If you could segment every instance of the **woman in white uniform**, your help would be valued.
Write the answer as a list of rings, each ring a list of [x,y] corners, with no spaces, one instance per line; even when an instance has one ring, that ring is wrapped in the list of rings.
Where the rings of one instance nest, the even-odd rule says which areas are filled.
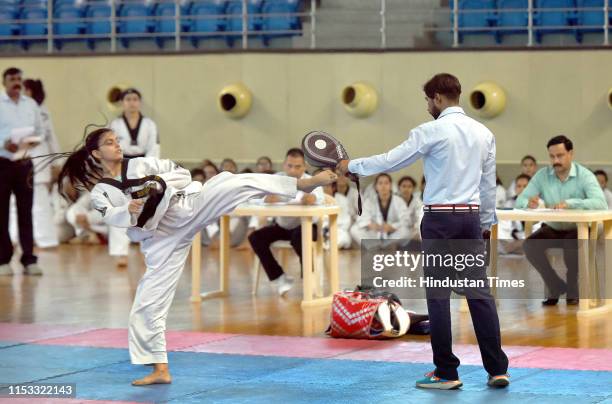
[[[54,221],[54,213],[51,195],[52,187],[60,165],[52,166],[43,161],[34,165],[34,175],[33,179],[34,187],[33,208],[32,212],[34,237],[36,245],[40,248],[56,247],[59,243],[57,231]],[[59,146],[49,111],[44,104],[45,93],[42,81],[29,79],[24,81],[24,93],[36,101],[40,109],[43,138],[41,142],[29,152],[30,156],[35,157],[59,152]]]
[[[85,144],[71,155],[63,166],[58,182],[61,187],[65,179],[78,188],[91,190],[92,204],[101,214],[107,225],[127,228],[131,241],[140,242],[147,269],[138,285],[129,321],[129,348],[132,364],[154,364],[152,374],[133,382],[134,386],[171,382],[166,351],[165,331],[166,319],[193,237],[206,226],[251,199],[273,194],[294,198],[298,190],[309,192],[316,187],[335,181],[337,175],[329,170],[307,179],[261,174],[241,174],[221,173],[204,184],[192,181],[189,171],[168,160],[160,160],[152,157],[124,159],[117,137],[111,130],[105,128],[92,131],[85,139]]]
[[[373,198],[367,198],[364,204],[362,215],[357,220],[351,229],[351,234],[356,243],[361,243],[361,239],[396,240],[402,240],[405,242],[413,236],[412,232],[409,225],[409,213],[405,203],[401,197],[397,196],[392,193],[392,182],[391,177],[387,174],[383,173],[378,175],[374,182],[374,187],[377,195]],[[382,244],[393,244],[390,242],[386,242]]]
[[[156,124],[153,120],[143,115],[141,111],[142,101],[142,95],[136,88],[128,88],[121,94],[121,99],[123,111],[122,115],[111,122],[110,127],[115,133],[126,158],[145,157],[151,157],[160,158],[160,153],[159,137]],[[109,231],[109,254],[117,259],[117,266],[126,266],[130,242],[124,229],[110,226]]]
[[[418,243],[421,239],[420,230],[420,225],[424,214],[423,209],[423,204],[420,198],[414,193],[417,185],[416,181],[411,176],[403,176],[398,182],[398,195],[405,201],[409,214],[409,226],[412,236],[412,240],[416,241],[414,247],[417,247]]]

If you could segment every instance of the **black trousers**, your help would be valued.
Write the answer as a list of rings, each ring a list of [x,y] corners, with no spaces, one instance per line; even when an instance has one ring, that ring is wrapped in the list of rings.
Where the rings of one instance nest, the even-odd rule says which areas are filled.
[[[446,253],[439,250],[440,241],[451,248],[458,243],[466,246],[466,239],[469,245],[483,245],[478,212],[426,212],[421,223],[421,229],[423,241],[423,251],[427,254],[435,254]],[[468,296],[467,300],[484,367],[490,375],[499,375],[507,373],[508,359],[501,346],[500,326],[495,301],[487,288],[478,290],[478,298]],[[447,380],[457,380],[460,361],[452,352],[452,336],[450,306],[450,289],[443,290],[426,288],[426,293],[430,324],[431,342],[436,376]],[[437,269],[424,266],[425,275]],[[471,244],[468,240],[475,240]]]
[[[563,292],[567,291],[567,298],[579,298],[578,283],[578,252],[577,229],[569,230],[556,230],[544,223],[541,228],[525,240],[523,247],[526,257],[529,261],[541,275],[548,289],[550,296],[547,298],[558,298]],[[566,283],[560,278],[552,267],[545,252],[552,248],[563,248],[563,253],[564,261],[567,268]]]
[[[274,281],[285,273],[273,255],[270,248],[271,244],[277,241],[282,240],[289,241],[294,250],[299,257],[301,264],[302,252],[302,243],[301,226],[289,230],[282,227],[277,224],[273,224],[255,231],[250,234],[248,238],[252,248],[259,259],[270,281]],[[317,227],[313,223],[313,241],[317,240]]]
[[[33,195],[33,166],[31,160],[24,160],[12,161],[4,158],[0,158],[0,264],[5,264],[9,263],[13,254],[13,248],[9,232],[9,220],[10,200],[11,194],[15,195],[17,208],[18,226],[20,244],[23,251],[21,262],[24,266],[36,263],[38,258],[33,254],[33,230],[32,217]]]

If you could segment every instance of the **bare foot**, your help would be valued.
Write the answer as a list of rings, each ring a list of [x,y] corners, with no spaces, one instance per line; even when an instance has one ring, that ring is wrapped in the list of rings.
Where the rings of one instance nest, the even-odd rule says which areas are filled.
[[[325,170],[309,178],[299,179],[297,181],[297,188],[302,191],[309,193],[313,191],[317,187],[325,185],[330,184],[336,181],[338,177],[333,171],[329,170]]]
[[[170,384],[172,380],[170,375],[167,370],[155,370],[150,374],[141,379],[135,380],[132,383],[133,386],[143,386],[155,384]]]

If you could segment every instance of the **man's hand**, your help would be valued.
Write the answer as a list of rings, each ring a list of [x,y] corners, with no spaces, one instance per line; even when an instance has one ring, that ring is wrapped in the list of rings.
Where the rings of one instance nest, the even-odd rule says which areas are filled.
[[[276,203],[280,202],[281,198],[277,195],[266,195],[268,196],[264,197],[264,203]]]
[[[350,172],[349,171],[348,167],[350,160],[342,160],[337,164],[336,168],[337,172],[342,175],[346,175]]]
[[[382,230],[387,234],[391,234],[395,232],[396,230],[395,228],[387,223],[384,223],[382,226]]]
[[[373,222],[368,225],[368,229],[372,231],[380,231],[382,227],[382,226],[378,225],[380,224],[374,223]]]
[[[128,211],[132,214],[139,214],[142,210],[143,204],[144,206],[144,201],[141,199],[130,200],[128,207]]]
[[[491,231],[489,229],[486,229],[482,230],[482,236],[483,240],[489,240],[491,237]]]
[[[554,209],[567,209],[569,208],[568,204],[564,201],[561,202],[556,204],[551,207]]]
[[[316,203],[316,196],[310,193],[305,193],[301,201],[302,204],[308,206],[317,204]]]
[[[532,209],[536,209],[539,205],[539,195],[536,195],[529,199],[528,206],[528,208]]]
[[[18,145],[14,143],[12,143],[10,139],[7,139],[4,144],[4,148],[11,153],[14,153],[18,151]]]

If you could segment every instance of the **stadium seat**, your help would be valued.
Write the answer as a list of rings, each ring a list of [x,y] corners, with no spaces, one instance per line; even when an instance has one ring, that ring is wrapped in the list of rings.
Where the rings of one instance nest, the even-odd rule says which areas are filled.
[[[84,9],[68,2],[63,2],[54,8],[54,18],[58,20],[58,21],[54,23],[54,35],[62,36],[63,35],[78,35],[84,33],[85,25],[81,19],[83,18]],[[55,40],[56,48],[61,49],[65,42],[76,41],[82,40],[78,38],[59,38]]]
[[[536,9],[534,16],[535,40],[540,43],[543,35],[550,33],[569,33],[570,28],[575,22],[576,19],[575,0],[537,0],[533,3]]]
[[[0,36],[4,36],[9,37],[14,35],[18,35],[19,31],[19,25],[15,21],[17,18],[19,9],[17,4],[6,2],[0,2]],[[10,42],[9,40],[4,40],[1,42],[5,43]]]
[[[170,40],[174,41],[174,37],[169,34],[174,34],[176,30],[174,16],[175,18],[176,10],[175,3],[171,1],[166,1],[155,4],[153,14],[155,19],[153,31],[156,33],[165,34],[165,35],[156,36],[155,41],[159,48],[163,48],[165,41]],[[188,29],[189,21],[183,17],[189,14],[190,3],[185,4],[180,6],[180,13],[181,17],[180,30],[182,33]]]
[[[187,21],[189,37],[194,47],[198,47],[200,40],[206,39],[219,38],[221,32],[225,30],[226,26],[226,21],[223,15],[225,13],[227,2],[222,0],[210,1],[200,0],[192,3],[188,14],[190,18]]]
[[[498,42],[501,43],[504,36],[514,34],[524,34],[527,32],[528,20],[528,0],[498,0],[498,13],[497,26],[501,28],[498,32]],[[521,11],[514,11],[518,9]]]
[[[582,43],[583,33],[602,33],[605,19],[603,9],[605,0],[577,0],[576,26],[577,24],[576,33],[576,40]],[[609,25],[612,24],[612,9],[611,9],[608,16]],[[587,8],[587,11],[582,9]]]
[[[108,3],[101,1],[97,1],[93,2],[89,2],[86,8],[85,15],[88,19],[96,19],[87,22],[85,26],[85,33],[88,35],[96,35],[96,37],[91,37],[87,38],[88,47],[93,50],[98,42],[102,41],[106,41],[110,40],[111,28],[110,18],[111,14],[111,8]]]
[[[226,31],[228,32],[226,35],[226,41],[228,46],[232,47],[235,40],[241,37],[243,28],[242,19],[242,10],[243,6],[241,0],[235,0],[228,2],[225,12],[227,15]],[[248,35],[252,37],[260,34],[255,31],[259,31],[261,27],[261,16],[257,16],[256,14],[261,14],[262,4],[262,0],[247,0],[247,25]]]
[[[117,12],[119,20],[117,26],[118,31],[118,36],[122,45],[126,48],[128,48],[131,41],[141,39],[149,39],[152,37],[145,35],[152,31],[153,26],[153,22],[150,16],[150,8],[146,5],[144,1],[139,1],[135,2],[131,1],[120,5]],[[122,20],[121,18],[126,18]]]
[[[44,42],[48,39],[42,37],[47,34],[47,8],[45,3],[44,7],[41,3],[36,3],[32,2],[27,5],[23,5],[19,14],[20,24],[21,29],[20,33],[22,36],[21,42],[23,49],[27,50],[32,43],[39,42]]]
[[[497,19],[495,11],[496,7],[495,0],[459,0],[458,5],[459,12],[458,16],[459,38],[459,43],[463,42],[463,37],[467,35],[492,34],[497,38],[496,32],[488,27],[495,27]],[[454,27],[454,14],[452,10],[454,10],[454,0],[450,1],[451,16],[451,23]]]
[[[301,21],[298,16],[290,15],[285,16],[281,15],[265,15],[268,14],[293,13],[299,12],[300,4],[300,0],[267,0],[263,3],[262,10],[262,31],[280,31],[275,33],[266,33],[262,34],[264,44],[268,46],[270,38],[289,36],[299,36],[302,32],[281,32],[284,31],[292,31],[301,30]]]

